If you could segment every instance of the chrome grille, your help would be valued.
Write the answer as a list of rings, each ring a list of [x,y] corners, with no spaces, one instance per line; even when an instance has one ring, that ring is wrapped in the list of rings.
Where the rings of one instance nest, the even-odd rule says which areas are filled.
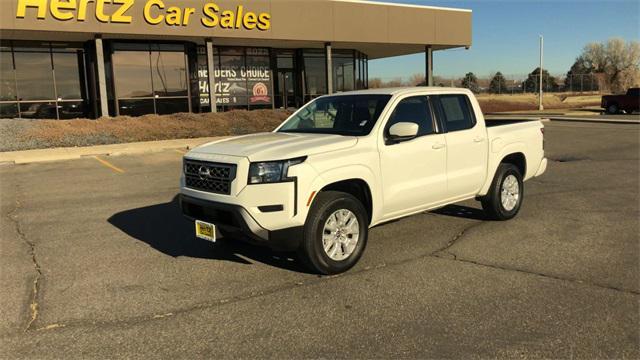
[[[189,188],[213,193],[229,195],[231,191],[231,184],[236,175],[236,165],[206,162],[184,159],[184,169],[186,185]]]

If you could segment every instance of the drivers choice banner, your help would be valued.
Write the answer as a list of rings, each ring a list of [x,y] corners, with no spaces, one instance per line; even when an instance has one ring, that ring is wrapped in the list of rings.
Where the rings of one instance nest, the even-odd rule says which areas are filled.
[[[223,48],[214,54],[215,70],[215,89],[218,106],[246,106],[271,105],[273,101],[269,53],[268,49],[244,48]],[[209,95],[208,72],[206,58],[206,51],[205,47],[198,47],[198,54],[200,101],[201,106],[209,106]]]

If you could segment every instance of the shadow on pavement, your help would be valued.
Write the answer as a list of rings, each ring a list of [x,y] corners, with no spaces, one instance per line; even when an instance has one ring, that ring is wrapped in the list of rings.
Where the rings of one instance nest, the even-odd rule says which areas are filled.
[[[435,211],[432,213],[454,217],[470,219],[479,220],[483,220],[487,221],[489,220],[482,209],[478,209],[465,206],[457,205],[449,205]]]
[[[289,254],[277,253],[267,248],[252,245],[236,239],[220,239],[215,244],[195,237],[193,223],[187,219],[183,217],[177,195],[171,202],[123,211],[109,217],[108,222],[129,236],[146,243],[156,250],[173,257],[188,257],[205,259],[229,261],[249,265],[253,263],[247,259],[288,270],[299,272],[306,272],[305,268],[298,261],[291,258]]]

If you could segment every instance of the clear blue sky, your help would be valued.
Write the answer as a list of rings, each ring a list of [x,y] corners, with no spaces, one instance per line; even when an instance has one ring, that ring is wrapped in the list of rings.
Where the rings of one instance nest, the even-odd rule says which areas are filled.
[[[496,70],[508,75],[519,75],[528,73],[537,67],[539,52],[538,42],[539,34],[544,35],[545,45],[545,66],[553,75],[565,74],[588,42],[601,41],[614,37],[638,41],[640,37],[640,0],[605,0],[598,1],[588,0],[558,1],[512,0],[508,1],[488,0],[467,1],[425,0],[384,0],[390,2],[471,9],[473,13],[473,44],[470,50],[456,49],[434,52],[434,74],[447,77],[460,77],[465,73],[471,71],[483,78]],[[405,79],[416,73],[424,73],[424,54],[369,61],[369,76],[382,78],[388,80],[398,77]]]

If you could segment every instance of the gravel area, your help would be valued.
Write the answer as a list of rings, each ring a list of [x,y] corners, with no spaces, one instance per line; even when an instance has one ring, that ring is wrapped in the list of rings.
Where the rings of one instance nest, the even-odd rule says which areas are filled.
[[[254,111],[234,111],[222,113],[193,114],[187,113],[160,116],[150,115],[139,117],[126,117],[104,118],[96,120],[81,119],[67,120],[34,120],[4,119],[0,120],[0,152],[49,148],[86,146],[149,141],[248,134],[258,132],[271,131],[290,115],[290,112],[278,110],[258,110]]]

